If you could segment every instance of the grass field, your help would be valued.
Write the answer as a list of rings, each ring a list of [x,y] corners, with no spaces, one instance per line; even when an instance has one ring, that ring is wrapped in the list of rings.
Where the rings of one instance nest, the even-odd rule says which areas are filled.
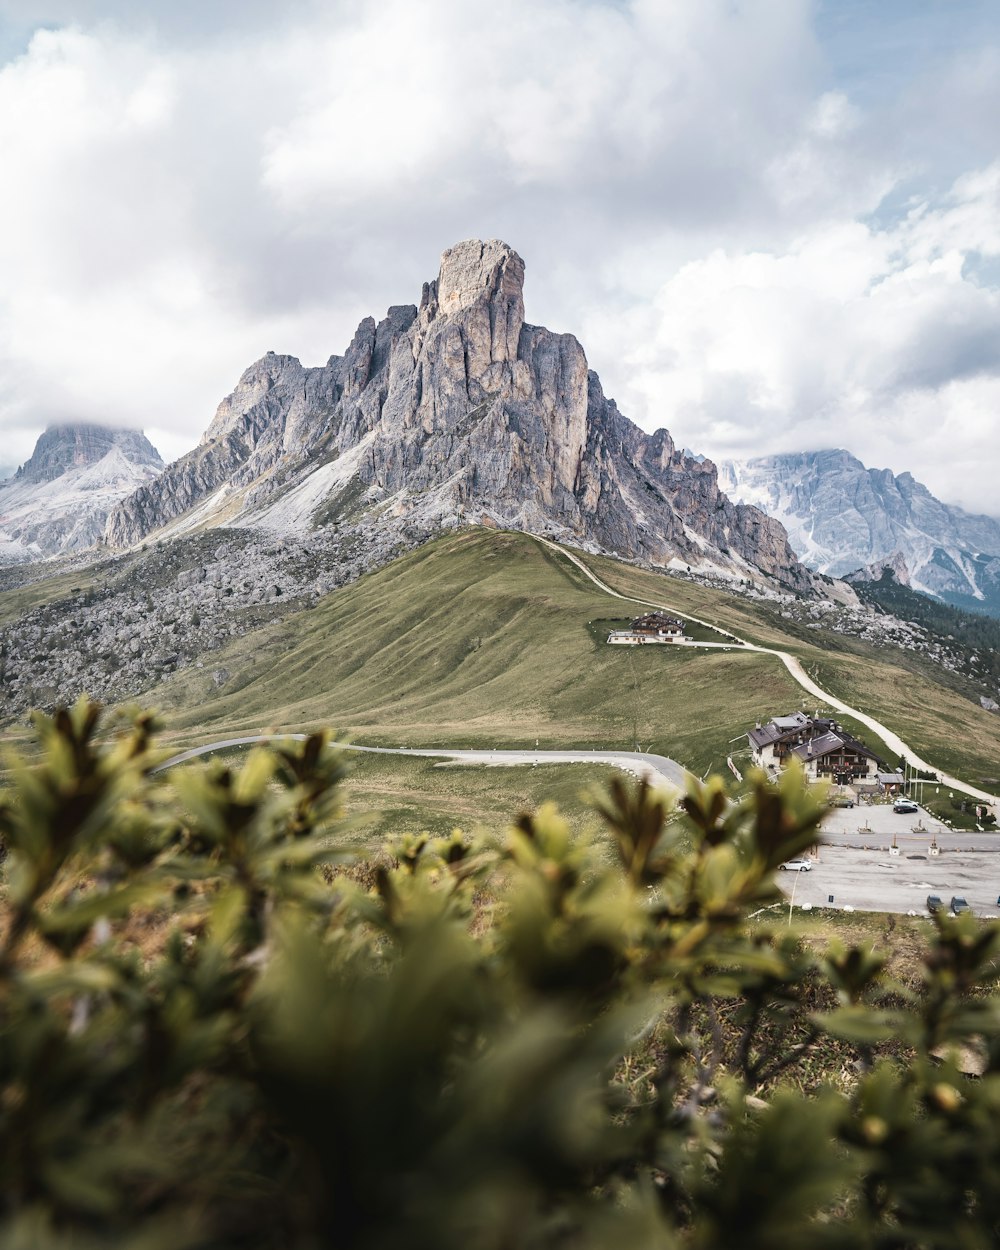
[[[366,818],[357,840],[373,849],[404,835],[425,832],[444,837],[459,827],[464,833],[500,836],[522,812],[535,812],[543,802],[555,802],[575,832],[597,831],[600,822],[587,798],[587,791],[604,787],[616,770],[597,764],[556,764],[494,767],[461,765],[432,759],[350,752],[347,756],[349,773],[341,788],[347,817]],[[229,748],[200,757],[200,761],[221,760],[240,768],[251,748],[247,746]]]
[[[352,739],[386,745],[597,747],[652,750],[678,759],[699,775],[724,768],[726,754],[756,720],[796,708],[815,709],[775,658],[734,651],[608,647],[601,637],[606,623],[629,609],[605,594],[568,561],[523,534],[473,530],[439,539],[324,599],[313,609],[239,639],[212,657],[212,669],[186,669],[154,691],[151,701],[163,708],[177,742],[203,740],[206,733],[333,725]],[[715,623],[755,642],[792,651],[830,692],[881,718],[932,761],[974,782],[1000,775],[1000,754],[995,719],[906,657],[834,635],[795,638],[770,608],[689,582],[588,555],[587,562],[612,588]],[[871,733],[846,722],[890,762],[893,757]],[[210,674],[218,666],[230,670],[231,678],[217,690]]]
[[[427,832],[444,836],[459,827],[463,832],[502,835],[521,812],[533,812],[545,801],[555,801],[575,831],[596,831],[600,822],[584,796],[589,787],[604,785],[613,770],[589,765],[550,765],[492,768],[442,764],[430,760],[358,754],[344,788],[348,815],[370,814],[372,819],[363,831],[366,842],[378,843],[409,833]]]
[[[884,957],[888,975],[905,983],[913,984],[919,972],[922,960],[934,931],[933,921],[927,916],[914,917],[868,912],[844,912],[826,908],[807,913],[794,911],[793,928],[805,945],[818,954],[826,950],[832,941],[839,941],[846,945],[860,945]]]
[[[800,691],[777,660],[749,653],[647,647],[609,648],[589,622],[608,619],[611,600],[562,557],[521,534],[470,531],[440,539],[332,594],[314,608],[237,641],[212,657],[212,666],[176,674],[153,692],[149,702],[161,707],[178,742],[201,740],[211,734],[331,724],[350,739],[384,745],[595,747],[650,750],[674,757],[700,774],[725,767],[726,750],[763,714],[800,703]],[[211,673],[220,666],[230,670],[231,679],[217,691]]]
[[[349,739],[380,745],[635,749],[635,745],[675,758],[697,774],[725,770],[726,754],[745,748],[745,732],[758,720],[795,709],[818,710],[776,658],[742,651],[609,647],[605,641],[608,626],[631,615],[629,605],[604,593],[567,559],[523,534],[476,529],[443,536],[324,598],[317,606],[243,636],[145,694],[142,703],[162,709],[172,744],[187,745],[234,733],[332,726]],[[953,679],[917,656],[820,631],[804,630],[781,618],[773,607],[602,557],[585,556],[587,564],[613,589],[729,629],[755,643],[791,651],[827,690],[885,722],[937,766],[977,784],[1000,776],[997,720],[959,692]],[[845,718],[845,723],[891,764],[896,760],[871,732]],[[230,674],[220,687],[212,675],[223,668]]]
[[[77,569],[36,578],[24,584],[20,583],[21,570],[18,565],[4,570],[4,585],[0,592],[0,626],[6,625],[39,606],[78,594],[84,595],[96,587],[99,580],[94,568]]]

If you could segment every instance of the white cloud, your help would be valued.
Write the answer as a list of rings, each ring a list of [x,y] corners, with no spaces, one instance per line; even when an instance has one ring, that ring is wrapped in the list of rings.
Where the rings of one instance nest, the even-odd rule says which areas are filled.
[[[290,9],[248,0],[160,5],[141,0],[0,0],[10,31],[49,21],[0,72],[0,127],[7,192],[0,201],[0,418],[7,447],[24,459],[47,420],[81,418],[145,424],[173,454],[195,441],[245,365],[270,347],[315,363],[344,348],[359,317],[417,297],[444,246],[473,235],[506,237],[527,260],[529,319],[579,334],[608,389],[642,425],[666,424],[681,442],[708,453],[844,442],[859,454],[889,446],[894,468],[920,468],[921,431],[949,427],[958,460],[997,464],[986,433],[996,364],[997,288],[985,275],[1000,250],[1000,171],[987,106],[996,99],[996,48],[960,46],[936,76],[917,73],[876,109],[835,79],[817,39],[813,0],[582,0],[512,0],[480,6],[462,0],[296,1]],[[970,122],[947,151],[964,162],[939,190],[925,153],[944,149],[958,99]],[[985,496],[926,452],[928,485],[997,511]]]
[[[781,118],[810,97],[801,62],[815,56],[800,1],[741,15],[722,2],[617,5],[518,0],[500,6],[370,0],[336,10],[301,3],[287,26],[218,32],[195,43],[154,22],[146,5],[127,26],[127,6],[89,5],[90,24],[37,31],[21,55],[0,69],[0,129],[9,194],[0,199],[0,363],[5,377],[2,419],[8,431],[20,429],[23,456],[37,427],[52,419],[99,418],[173,428],[193,443],[244,365],[270,346],[294,351],[312,362],[343,348],[360,316],[417,295],[443,247],[470,234],[507,236],[529,259],[538,315],[575,316],[580,297],[602,299],[583,278],[638,230],[652,241],[692,217],[739,223],[748,203],[764,214],[770,191],[754,171],[781,142]],[[6,0],[7,15],[25,18],[25,6]],[[53,1],[49,15],[64,18],[67,6]]]
[[[880,230],[857,222],[819,225],[781,253],[716,253],[682,267],[661,289],[651,307],[637,312],[620,334],[631,404],[659,416],[679,442],[721,458],[844,445],[864,460],[911,472],[940,494],[979,510],[999,512],[990,467],[997,464],[996,428],[1000,385],[1000,294],[966,274],[969,253],[995,254],[998,165],[961,178],[937,208],[922,203],[892,229]]]

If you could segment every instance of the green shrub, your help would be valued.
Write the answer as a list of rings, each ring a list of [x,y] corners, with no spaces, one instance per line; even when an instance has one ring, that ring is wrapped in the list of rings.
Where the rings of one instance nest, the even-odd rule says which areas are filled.
[[[219,763],[158,772],[149,716],[105,724],[93,704],[38,718],[42,762],[14,761],[0,800],[0,836],[7,851],[0,945],[0,1244],[6,1247],[464,1247],[910,1247],[993,1246],[1000,1221],[1000,1020],[993,992],[1000,931],[968,916],[938,918],[917,990],[888,984],[880,960],[861,947],[810,956],[773,911],[776,866],[812,843],[822,808],[793,773],[776,790],[757,778],[747,799],[731,804],[717,778],[689,793],[677,823],[650,789],[614,781],[596,800],[611,846],[578,841],[552,807],[520,818],[503,846],[413,837],[364,868],[350,862],[350,829],[338,815],[344,760],[325,735],[253,753],[238,771]],[[847,1076],[803,1097],[794,1074],[826,1046],[843,1056]]]

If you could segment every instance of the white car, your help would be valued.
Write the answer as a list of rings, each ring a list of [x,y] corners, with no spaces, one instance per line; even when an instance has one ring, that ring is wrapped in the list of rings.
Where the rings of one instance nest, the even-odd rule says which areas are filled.
[[[812,863],[805,859],[793,859],[779,865],[781,870],[796,871],[805,871],[807,872],[812,870]]]

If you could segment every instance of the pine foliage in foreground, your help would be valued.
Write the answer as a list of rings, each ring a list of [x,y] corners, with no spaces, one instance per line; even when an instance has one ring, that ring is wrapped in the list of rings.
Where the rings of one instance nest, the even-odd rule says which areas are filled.
[[[149,716],[102,726],[99,708],[84,702],[37,721],[43,757],[14,763],[0,801],[4,891],[0,924],[0,1244],[21,1250],[382,1247],[487,1250],[515,1247],[688,1247],[692,1250],[994,1246],[1000,1233],[1000,1017],[994,992],[1000,930],[967,917],[937,919],[916,988],[889,985],[880,960],[862,948],[808,955],[776,911],[775,867],[812,843],[822,808],[795,774],[732,805],[717,779],[694,789],[676,820],[649,789],[615,782],[595,800],[610,837],[592,845],[576,840],[553,808],[520,818],[503,846],[413,838],[366,866],[346,866],[351,833],[338,814],[344,761],[325,736],[252,754],[238,771],[219,763],[158,773]],[[794,1075],[813,1053],[831,1044],[850,1056],[851,1080],[803,1095]],[[957,1061],[972,1052],[982,1075],[964,1077]]]

